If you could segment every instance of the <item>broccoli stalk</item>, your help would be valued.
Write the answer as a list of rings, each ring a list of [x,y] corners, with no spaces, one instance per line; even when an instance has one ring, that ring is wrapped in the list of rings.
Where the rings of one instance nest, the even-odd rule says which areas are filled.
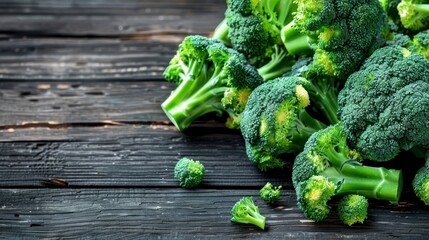
[[[224,18],[214,30],[212,38],[215,39],[219,40],[225,44],[227,46],[231,46],[231,42],[228,36],[229,32],[229,28],[227,24],[226,18]]]
[[[319,131],[312,135],[305,145],[304,151],[296,157],[293,167],[293,172],[292,177],[298,200],[298,205],[303,211],[305,216],[316,221],[320,221],[326,218],[330,210],[328,202],[332,197],[341,195],[354,194],[358,194],[368,198],[384,200],[394,202],[398,202],[402,187],[402,176],[401,171],[392,169],[365,166],[358,162],[359,154],[351,150],[347,145],[347,136],[341,123]]]
[[[258,207],[254,204],[253,199],[252,197],[243,197],[240,201],[236,202],[230,212],[232,216],[231,221],[234,222],[248,224],[252,224],[257,226],[262,229],[266,228],[265,227],[266,218],[260,214]]]
[[[403,0],[398,4],[397,8],[402,24],[405,28],[414,31],[420,31],[428,28],[429,24],[429,2],[426,0]]]
[[[165,78],[180,84],[165,101],[161,106],[173,124],[181,131],[189,127],[192,122],[198,118],[208,113],[213,112],[220,114],[224,112],[228,113],[235,123],[227,126],[235,127],[239,127],[240,115],[244,108],[250,91],[261,83],[262,79],[255,69],[248,64],[244,56],[232,49],[226,47],[218,41],[199,36],[189,36],[184,40],[180,46],[177,54],[170,63],[164,74]]]

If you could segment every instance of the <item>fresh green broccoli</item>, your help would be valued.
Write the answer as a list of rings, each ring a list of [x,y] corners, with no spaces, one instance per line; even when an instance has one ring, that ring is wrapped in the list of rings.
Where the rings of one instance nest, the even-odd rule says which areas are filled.
[[[429,30],[425,30],[427,31],[422,31],[414,36],[412,41],[408,43],[407,47],[410,51],[421,54],[422,55],[428,60],[429,60]]]
[[[282,77],[264,83],[255,89],[251,94],[242,115],[241,124],[241,131],[245,140],[247,156],[253,162],[263,171],[274,168],[280,168],[284,166],[284,162],[280,157],[281,154],[301,151],[308,138],[315,132],[325,127],[325,125],[311,116],[305,109],[310,103],[309,96],[306,88],[309,82],[302,78],[292,77]]]
[[[401,22],[404,27],[412,31],[419,31],[424,30],[429,28],[429,0],[402,0],[397,6],[398,13],[400,17]]]
[[[262,229],[266,228],[265,227],[266,218],[260,214],[258,207],[254,204],[253,199],[252,197],[244,197],[239,201],[235,203],[235,204],[231,210],[231,217],[232,215],[231,221],[234,222],[248,224],[252,224],[257,226]]]
[[[295,61],[295,57],[289,54],[284,47],[281,40],[280,33],[281,29],[289,22],[293,20],[293,13],[297,7],[292,0],[230,0],[227,2],[228,8],[225,15],[229,31],[229,38],[234,48],[245,55],[247,59],[258,67],[258,71],[265,81],[279,77],[290,70]]]
[[[200,36],[189,36],[180,44],[178,52],[172,60],[164,73],[165,78],[178,84],[180,84],[165,101],[161,106],[169,118],[180,131],[186,129],[196,119],[208,113],[213,112],[220,114],[224,112],[228,113],[230,118],[227,122],[227,127],[234,128],[239,128],[240,124],[240,115],[243,110],[250,92],[263,81],[255,68],[248,64],[243,55],[232,49],[228,48],[218,41]]]
[[[356,223],[363,223],[367,217],[368,205],[369,207],[368,199],[363,196],[354,194],[343,196],[338,205],[338,214],[341,221],[346,225],[350,226]]]
[[[215,29],[212,36],[213,39],[216,39],[220,41],[226,45],[227,46],[231,46],[232,44],[228,36],[229,32],[229,28],[227,24],[226,18],[224,18]]]
[[[410,37],[404,34],[398,33],[393,33],[392,38],[386,42],[386,46],[398,46],[406,48],[410,43],[411,41]]]
[[[364,166],[359,161],[359,154],[348,147],[347,142],[347,136],[343,128],[342,124],[337,124],[314,133],[307,142],[303,151],[296,158],[293,166],[292,179],[297,194],[298,206],[303,212],[305,216],[315,221],[320,221],[325,219],[330,211],[329,201],[332,197],[349,194],[358,194],[368,198],[372,198],[394,202],[398,202],[402,187],[402,176],[401,171],[375,167]]]
[[[377,50],[366,61],[360,70],[351,75],[339,95],[339,109],[338,113],[348,135],[350,145],[362,154],[363,158],[376,161],[387,161],[392,159],[402,150],[409,150],[414,147],[422,147],[427,149],[429,145],[429,125],[427,119],[429,119],[429,62],[421,54],[415,54],[404,48],[396,46],[389,46]]]
[[[195,161],[191,159],[187,158],[181,158],[177,163],[174,170],[174,176],[179,180],[179,184],[181,187],[188,188],[194,188],[199,185],[202,181],[204,176],[205,171],[205,167],[198,161]]]
[[[387,18],[381,6],[377,1],[371,0],[294,0],[298,7],[293,21],[282,29],[282,39],[288,52],[292,54],[306,55],[310,49],[315,51],[314,55],[313,62],[309,69],[309,74],[316,76],[325,76],[343,79],[359,68],[362,63],[371,52],[385,44],[385,40],[382,34],[387,22]]]
[[[429,150],[426,155],[426,162],[424,166],[418,170],[412,184],[414,191],[417,197],[427,205],[429,205]]]
[[[266,202],[270,204],[274,204],[280,197],[281,195],[281,191],[280,191],[282,187],[281,185],[276,187],[274,186],[269,182],[260,190],[260,197]]]

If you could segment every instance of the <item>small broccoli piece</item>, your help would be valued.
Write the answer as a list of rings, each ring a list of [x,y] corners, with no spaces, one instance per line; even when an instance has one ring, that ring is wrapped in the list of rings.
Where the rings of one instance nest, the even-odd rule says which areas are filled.
[[[422,55],[428,60],[429,60],[429,30],[425,30],[427,31],[422,31],[414,36],[412,42],[409,42],[407,46],[408,49],[413,52],[418,53]]]
[[[349,195],[343,196],[338,205],[338,214],[341,221],[346,225],[350,226],[356,223],[363,223],[367,217],[368,205],[369,207],[368,199],[360,195],[353,194]]]
[[[427,205],[429,205],[429,150],[426,155],[426,162],[424,166],[418,170],[412,184],[414,191],[417,197]]]
[[[198,161],[195,161],[191,159],[187,158],[181,158],[177,163],[174,170],[174,174],[175,178],[179,180],[179,184],[181,187],[188,188],[194,188],[199,185],[202,181],[204,176],[205,171],[205,167]]]
[[[232,215],[231,221],[234,222],[248,224],[252,224],[257,226],[262,229],[266,228],[265,227],[266,218],[260,214],[258,207],[254,204],[253,199],[252,197],[244,197],[239,201],[235,203],[235,204],[231,210],[231,217]]]
[[[229,30],[229,38],[234,48],[245,55],[254,65],[258,67],[258,71],[265,81],[278,77],[291,70],[291,66],[295,63],[295,57],[289,54],[283,46],[280,35],[280,30],[289,22],[293,19],[293,13],[297,7],[292,0],[260,0],[256,1],[250,0],[227,0],[228,8],[226,12],[226,19]]]
[[[218,41],[200,36],[188,36],[180,45],[177,54],[171,61],[164,73],[165,78],[178,84],[180,84],[165,101],[161,106],[169,118],[177,128],[181,131],[189,127],[194,120],[208,113],[213,112],[220,114],[224,113],[228,113],[230,118],[226,125],[230,127],[239,127],[240,115],[243,110],[250,92],[263,81],[256,69],[249,64],[243,55],[232,49],[228,48]]]
[[[364,166],[359,162],[360,158],[358,153],[350,149],[347,144],[347,136],[343,128],[342,124],[337,124],[321,130],[313,134],[306,143],[303,151],[296,158],[293,166],[292,179],[296,191],[298,202],[298,206],[303,212],[305,216],[315,221],[320,221],[325,219],[328,215],[331,208],[328,201],[333,197],[350,194],[358,194],[368,198],[384,200],[394,202],[398,202],[402,187],[402,176],[401,171],[397,170],[375,167]]]
[[[309,82],[302,78],[292,77],[279,78],[266,82],[255,89],[251,94],[242,115],[241,124],[241,131],[245,140],[247,156],[253,162],[263,171],[274,168],[279,168],[283,167],[285,163],[280,157],[281,154],[301,151],[306,141],[314,132],[325,127],[325,125],[316,119],[309,115],[305,109],[310,103],[309,96],[306,88]]]
[[[290,54],[307,55],[309,50],[314,50],[314,60],[309,69],[310,75],[332,77],[343,79],[356,70],[370,53],[384,44],[383,30],[387,23],[387,18],[381,6],[377,1],[371,0],[296,0],[297,8],[294,20],[282,29],[281,35],[287,50]]]
[[[348,135],[350,145],[362,154],[363,158],[376,161],[387,161],[392,159],[402,150],[409,150],[414,147],[422,147],[428,150],[429,142],[429,125],[427,119],[429,119],[429,62],[422,55],[413,53],[404,48],[396,46],[380,48],[365,62],[361,69],[350,76],[339,95],[339,109],[338,113]]]
[[[280,191],[282,187],[281,185],[276,187],[274,186],[269,182],[260,190],[260,197],[266,202],[270,204],[274,204],[280,197],[281,195],[281,191]]]
[[[429,28],[429,0],[403,0],[397,5],[397,9],[403,26],[407,29],[414,31],[419,31],[424,30]]]

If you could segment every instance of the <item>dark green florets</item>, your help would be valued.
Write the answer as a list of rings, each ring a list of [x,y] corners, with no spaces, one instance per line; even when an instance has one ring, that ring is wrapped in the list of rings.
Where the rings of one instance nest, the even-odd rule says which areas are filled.
[[[352,194],[352,195],[343,196],[338,205],[338,215],[341,221],[346,225],[350,226],[356,223],[363,223],[367,217],[368,207],[369,206],[368,199],[363,196],[359,195]]]
[[[410,41],[407,46],[410,51],[421,54],[422,55],[428,60],[429,60],[429,30],[425,30],[427,31],[423,31],[415,35],[411,43]]]
[[[233,222],[248,224],[252,224],[259,227],[259,228],[263,229],[265,228],[265,224],[266,218],[260,214],[258,207],[254,204],[253,199],[252,197],[243,197],[240,201],[236,202],[230,212],[232,217],[231,220]]]
[[[417,197],[427,205],[429,205],[429,153],[428,151],[426,158],[426,162],[424,166],[418,170],[412,184],[414,191]]]
[[[177,163],[174,170],[174,174],[175,178],[179,180],[179,184],[181,187],[188,188],[194,188],[199,185],[202,181],[204,176],[205,170],[204,166],[198,161],[195,161],[191,159],[187,158],[181,158]]]
[[[281,195],[281,191],[282,186],[274,186],[270,183],[268,182],[260,191],[260,197],[266,202],[270,204],[274,204],[280,197]]]

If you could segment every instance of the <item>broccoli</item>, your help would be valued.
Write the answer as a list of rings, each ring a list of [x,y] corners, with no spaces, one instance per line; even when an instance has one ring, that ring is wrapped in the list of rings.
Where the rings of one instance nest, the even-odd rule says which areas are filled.
[[[354,194],[350,194],[342,197],[338,205],[338,215],[341,221],[349,226],[350,226],[356,223],[363,223],[367,217],[367,212],[369,204],[368,199],[363,196]]]
[[[278,77],[291,70],[291,66],[295,63],[295,57],[289,54],[284,47],[281,40],[280,33],[281,29],[289,22],[293,20],[293,13],[297,7],[292,0],[229,0],[227,2],[228,8],[225,14],[229,32],[228,36],[234,48],[245,55],[247,59],[258,67],[258,71],[265,81]]]
[[[413,37],[413,40],[408,43],[407,47],[410,51],[421,54],[422,55],[428,60],[429,60],[429,30],[425,30],[427,31],[423,31],[417,34]]]
[[[179,184],[181,187],[188,188],[194,188],[199,185],[202,181],[204,176],[205,171],[205,167],[198,161],[195,161],[191,159],[187,158],[181,158],[177,163],[174,169],[174,176],[179,180]]]
[[[227,46],[231,46],[231,42],[228,36],[229,32],[229,28],[227,24],[226,18],[224,19],[223,19],[215,29],[212,36],[213,39],[216,39],[220,41],[226,45]]]
[[[230,119],[227,122],[227,127],[234,128],[239,128],[240,115],[243,110],[250,92],[257,86],[262,83],[262,79],[254,67],[247,63],[243,55],[232,49],[228,48],[218,41],[200,36],[189,36],[180,44],[178,52],[172,60],[164,73],[165,78],[178,84],[180,84],[165,101],[161,106],[169,118],[177,128],[181,131],[189,127],[192,122],[199,117],[211,112],[221,114],[225,112],[229,114]]]
[[[282,77],[264,83],[255,89],[251,94],[242,115],[241,124],[241,131],[246,143],[246,152],[249,159],[253,162],[263,171],[274,168],[279,168],[283,167],[285,163],[280,157],[281,154],[301,151],[306,141],[314,132],[325,127],[325,125],[311,116],[305,109],[310,103],[309,96],[306,88],[309,82],[302,78],[294,77]]]
[[[254,204],[253,199],[252,197],[243,197],[242,199],[235,203],[235,204],[231,210],[231,217],[232,215],[231,221],[234,222],[248,224],[252,224],[258,226],[259,228],[264,229],[265,227],[266,218],[260,214],[258,207]]]
[[[282,187],[281,185],[276,187],[274,186],[269,182],[260,190],[260,197],[265,201],[270,204],[274,204],[280,197],[281,196],[281,192],[280,191]]]
[[[427,205],[429,205],[429,150],[426,155],[426,162],[424,166],[418,170],[412,184],[414,191],[417,197]]]
[[[402,0],[397,6],[398,13],[400,17],[401,22],[404,27],[412,31],[419,31],[424,30],[429,28],[429,0]]]
[[[385,44],[385,40],[382,34],[387,22],[387,18],[381,6],[377,1],[371,0],[296,0],[297,8],[294,20],[281,30],[282,39],[288,52],[292,54],[305,55],[310,49],[314,50],[314,59],[312,64],[309,69],[309,74],[317,76],[328,76],[343,79],[359,68],[360,65],[371,52]]]
[[[305,216],[315,221],[320,221],[325,219],[331,210],[328,202],[332,197],[349,194],[358,194],[368,198],[380,199],[394,202],[398,202],[402,187],[402,176],[401,171],[375,167],[364,166],[359,162],[360,158],[358,153],[347,146],[347,136],[341,123],[321,130],[313,134],[306,143],[303,151],[296,158],[293,166],[292,179],[297,194],[298,206],[303,212]]]
[[[354,148],[362,154],[363,158],[376,161],[387,161],[392,159],[402,150],[409,150],[414,147],[422,147],[427,149],[429,145],[429,98],[429,62],[422,55],[413,53],[406,49],[398,46],[389,46],[377,50],[366,61],[360,70],[351,75],[339,95],[339,116],[349,137],[350,146]]]

